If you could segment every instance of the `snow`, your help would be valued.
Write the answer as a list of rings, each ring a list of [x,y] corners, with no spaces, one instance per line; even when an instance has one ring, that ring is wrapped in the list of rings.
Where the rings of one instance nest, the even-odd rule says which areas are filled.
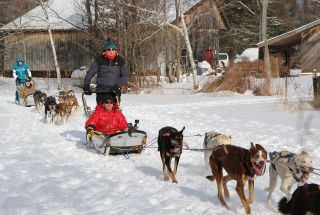
[[[203,61],[198,63],[197,65],[199,68],[206,69],[211,69],[211,65],[205,60]]]
[[[49,4],[45,3],[47,12],[48,12],[49,22],[52,29],[74,29],[77,27],[83,27],[82,20],[81,11],[81,0],[49,0],[48,3]],[[22,16],[9,23],[1,28],[1,30],[29,29],[47,29],[47,24],[44,12],[40,5]]]
[[[248,48],[243,51],[243,52],[239,57],[234,60],[235,63],[246,61],[254,61],[258,60],[258,55],[259,49],[257,48]]]
[[[130,214],[210,214],[225,215],[246,214],[235,191],[235,182],[229,182],[231,198],[227,202],[231,207],[230,211],[222,207],[217,197],[216,184],[208,181],[205,177],[211,172],[205,168],[202,152],[184,150],[181,157],[177,175],[178,183],[164,182],[160,157],[155,143],[140,154],[133,154],[127,159],[123,156],[102,156],[85,147],[85,135],[84,124],[86,119],[81,108],[66,124],[58,126],[44,123],[43,116],[33,108],[14,105],[14,80],[9,78],[0,78],[0,202],[1,214]],[[169,125],[180,129],[185,126],[185,142],[192,148],[202,149],[203,137],[191,136],[197,134],[203,134],[208,131],[215,130],[232,136],[232,144],[248,148],[251,141],[261,144],[269,151],[287,150],[298,153],[302,148],[308,151],[313,159],[314,167],[319,168],[320,159],[318,155],[320,136],[320,114],[307,104],[313,97],[304,89],[309,89],[312,81],[311,76],[300,76],[289,81],[289,109],[284,109],[282,96],[258,97],[248,93],[242,95],[231,93],[227,96],[203,94],[193,94],[191,90],[187,91],[188,82],[165,85],[162,93],[129,95],[123,95],[121,107],[129,122],[140,119],[140,129],[147,131],[149,143],[156,138],[158,131],[161,127]],[[264,189],[269,185],[268,169],[263,176],[255,179],[255,195],[252,207],[253,214],[268,215],[278,214],[276,207],[277,202],[283,195],[277,186],[271,205],[266,205],[267,195]],[[46,80],[34,78],[39,87],[45,89]],[[312,174],[309,182],[320,183],[319,176]],[[307,101],[301,111],[298,107],[299,100]],[[81,89],[75,89],[77,98],[81,102]],[[87,98],[90,106],[94,104],[95,98],[92,96]],[[283,86],[283,79],[275,81],[275,85]],[[63,86],[69,88],[67,79],[63,79]],[[51,79],[49,85],[53,88],[55,80]],[[53,95],[57,92],[52,88],[49,94]],[[297,88],[303,88],[298,95]],[[181,95],[181,88],[185,89]]]

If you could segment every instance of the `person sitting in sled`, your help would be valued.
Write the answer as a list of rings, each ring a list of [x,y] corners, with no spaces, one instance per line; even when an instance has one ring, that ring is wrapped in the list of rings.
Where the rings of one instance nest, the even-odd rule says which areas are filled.
[[[86,95],[91,95],[92,93],[90,87],[90,83],[93,77],[97,74],[96,84],[97,82],[96,92],[102,91],[107,92],[116,92],[120,102],[121,91],[121,87],[128,82],[128,71],[127,66],[124,59],[120,56],[117,50],[117,46],[109,37],[104,44],[104,50],[102,54],[97,57],[95,61],[90,67],[85,76],[84,81],[84,86],[83,90]],[[96,97],[97,105],[101,99],[103,94],[97,92]]]
[[[13,76],[15,80],[16,84],[16,90],[15,99],[15,103],[20,103],[19,96],[19,91],[21,87],[25,85],[27,78],[29,78],[31,82],[32,77],[31,72],[28,65],[24,63],[24,60],[22,56],[18,56],[16,60],[16,64],[13,67]]]
[[[30,78],[27,78],[24,86],[21,87],[18,94],[20,98],[22,98],[25,102],[26,97],[31,94],[33,94],[36,90],[36,88],[34,84],[33,85]]]
[[[99,99],[101,99],[100,100],[94,112],[85,124],[85,127],[87,131],[87,133],[91,132],[92,130],[100,132],[109,135],[114,134],[120,131],[127,130],[128,128],[128,124],[122,112],[114,108],[115,99],[110,95],[108,94],[102,94]]]

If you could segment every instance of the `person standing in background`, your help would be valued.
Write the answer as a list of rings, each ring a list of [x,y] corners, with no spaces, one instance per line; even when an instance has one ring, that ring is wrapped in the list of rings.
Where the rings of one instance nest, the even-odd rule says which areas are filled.
[[[13,78],[15,79],[16,85],[15,102],[16,104],[20,104],[19,95],[19,91],[22,86],[24,86],[28,78],[31,82],[32,78],[32,77],[30,69],[28,65],[24,63],[24,59],[22,56],[18,56],[16,60],[16,64],[13,65]]]

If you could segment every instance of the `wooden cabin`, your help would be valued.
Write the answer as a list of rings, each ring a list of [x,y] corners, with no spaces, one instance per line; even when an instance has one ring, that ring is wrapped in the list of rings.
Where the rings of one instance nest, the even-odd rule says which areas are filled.
[[[0,29],[3,40],[1,55],[2,65],[1,71],[5,71],[9,75],[18,56],[23,56],[26,63],[30,66],[33,76],[48,77],[46,76],[55,77],[55,68],[50,40],[47,28],[48,25],[44,18],[43,9],[39,6],[29,12],[4,26]],[[76,12],[75,0],[54,0],[50,2],[50,11],[48,8],[49,21],[60,67],[62,77],[69,77],[72,71],[83,66],[88,66],[91,62],[92,57],[86,48],[88,44],[85,34],[78,30],[82,27],[82,21],[80,16]]]
[[[206,60],[210,63],[212,67],[216,67],[218,62],[219,50],[219,31],[224,30],[229,30],[229,25],[225,15],[217,3],[215,3],[219,1],[209,0],[201,0],[196,2],[193,6],[184,12],[186,25],[189,27],[191,45],[193,49],[194,58],[198,61]],[[178,20],[178,25],[181,25],[180,20]]]
[[[49,76],[51,77],[55,77],[55,68],[51,46],[48,33],[47,31],[27,31],[23,33],[23,37],[18,34],[14,34],[4,39],[4,65],[3,71],[10,71],[18,56],[24,56],[25,61],[30,67],[34,76],[45,77]],[[84,35],[80,31],[68,29],[70,30],[57,30],[53,31],[53,37],[62,76],[68,78],[73,70],[78,69],[82,66],[87,66],[91,61],[90,55],[87,52],[83,47],[86,42]]]
[[[275,65],[275,67],[278,67],[280,76],[284,76],[289,75],[290,69],[297,69],[301,68],[301,73],[309,73],[314,72],[315,68],[319,73],[320,69],[320,19],[290,31],[272,38],[268,39],[268,44],[270,55],[275,59],[280,59],[276,61],[280,65]],[[263,52],[264,42],[257,43],[260,51],[259,58],[263,60]]]

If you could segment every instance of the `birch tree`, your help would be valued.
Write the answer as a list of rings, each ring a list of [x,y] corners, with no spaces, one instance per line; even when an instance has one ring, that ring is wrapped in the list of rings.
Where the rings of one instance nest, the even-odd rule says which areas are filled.
[[[260,41],[264,41],[264,67],[266,72],[267,90],[267,95],[271,96],[273,94],[271,76],[271,72],[269,56],[268,44],[267,37],[267,15],[268,1],[270,0],[260,0],[261,10],[261,26]]]
[[[152,23],[153,25],[157,25],[161,28],[165,29],[165,28],[169,27],[175,30],[181,34],[185,43],[186,46],[189,59],[193,76],[193,80],[194,90],[198,90],[199,86],[199,84],[197,78],[197,74],[195,62],[193,55],[193,53],[189,37],[189,30],[186,25],[185,20],[184,14],[181,11],[181,6],[182,2],[178,0],[178,4],[175,4],[176,10],[176,11],[180,11],[180,17],[179,15],[180,22],[181,20],[181,26],[178,26],[178,24],[174,24],[170,23],[166,18],[167,17],[161,17],[161,16],[159,12],[150,10],[136,6],[127,4],[130,7],[136,7],[140,10],[147,13],[153,14],[157,19],[157,20],[161,22],[160,24]],[[147,21],[151,22],[149,18]],[[179,21],[179,20],[175,20],[177,21],[176,23]],[[163,12],[166,14],[166,11]],[[165,10],[169,9],[165,8]],[[171,4],[169,7],[172,6]]]
[[[55,45],[53,38],[52,33],[50,22],[46,7],[43,2],[42,0],[38,0],[40,5],[43,10],[45,17],[45,21],[46,21],[48,26],[47,27],[48,32],[51,46],[53,55],[54,61],[57,77],[57,86],[58,90],[61,90],[61,75],[60,68],[56,52]]]

